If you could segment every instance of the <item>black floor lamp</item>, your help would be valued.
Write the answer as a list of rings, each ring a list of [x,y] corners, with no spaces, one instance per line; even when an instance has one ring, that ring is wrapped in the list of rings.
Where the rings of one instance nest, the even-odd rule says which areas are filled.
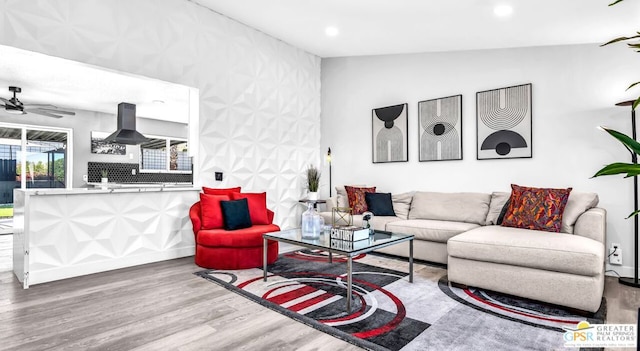
[[[329,146],[328,151],[326,157],[326,159],[329,165],[329,196],[330,198],[332,193],[331,180],[331,172],[332,174],[331,167],[331,149]]]
[[[634,278],[626,277],[620,277],[619,282],[625,285],[635,287],[640,287],[640,283],[638,279],[638,236],[639,222],[638,215],[634,215]],[[632,137],[635,142],[636,138],[636,124],[635,111],[633,107],[634,100],[621,102],[616,104],[616,106],[631,106],[632,128]],[[638,176],[634,176],[634,189],[633,187],[634,195],[634,213],[638,211]],[[632,159],[632,163],[636,164],[638,163],[637,156],[633,151],[631,151]]]

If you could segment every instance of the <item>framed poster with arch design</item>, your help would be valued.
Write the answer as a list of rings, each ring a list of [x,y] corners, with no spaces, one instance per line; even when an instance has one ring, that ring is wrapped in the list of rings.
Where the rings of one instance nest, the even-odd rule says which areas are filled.
[[[477,160],[493,159],[532,158],[532,83],[478,92],[476,96],[477,132]]]
[[[419,162],[428,161],[462,160],[462,94],[446,97],[418,102],[419,124]]]
[[[408,103],[372,109],[372,159],[373,163],[403,162],[408,162]]]

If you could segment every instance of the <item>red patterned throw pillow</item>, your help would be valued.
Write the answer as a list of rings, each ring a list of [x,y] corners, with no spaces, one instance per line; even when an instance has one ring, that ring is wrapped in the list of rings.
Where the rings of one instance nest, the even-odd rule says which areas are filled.
[[[368,210],[367,204],[365,198],[365,193],[375,193],[377,187],[359,187],[345,186],[346,191],[349,205],[352,209],[352,214],[361,214]]]
[[[553,232],[560,232],[562,225],[562,216],[572,188],[562,189],[552,189],[524,187],[512,184],[512,191],[509,206],[502,222],[502,226],[521,228]]]

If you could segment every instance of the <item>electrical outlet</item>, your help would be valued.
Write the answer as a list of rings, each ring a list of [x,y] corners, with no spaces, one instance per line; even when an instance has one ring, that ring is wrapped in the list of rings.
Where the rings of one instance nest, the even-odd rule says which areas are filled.
[[[613,265],[622,265],[622,251],[620,247],[620,244],[616,243],[611,243],[611,246],[609,250],[609,263]]]
[[[82,176],[83,181],[87,182],[88,180],[88,174],[87,176],[86,174]]]

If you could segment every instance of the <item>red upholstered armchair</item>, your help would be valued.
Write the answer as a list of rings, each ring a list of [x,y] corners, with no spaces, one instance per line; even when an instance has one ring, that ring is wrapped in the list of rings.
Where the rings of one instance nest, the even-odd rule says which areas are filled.
[[[272,224],[275,213],[267,209],[268,224],[262,225],[254,225],[248,228],[230,231],[221,228],[217,229],[202,229],[201,208],[200,202],[196,202],[190,209],[189,215],[192,222],[196,245],[195,262],[198,266],[214,269],[242,269],[260,267],[263,263],[263,241],[262,234],[280,230],[279,226]],[[267,260],[269,264],[275,262],[278,256],[278,241],[268,241]]]

